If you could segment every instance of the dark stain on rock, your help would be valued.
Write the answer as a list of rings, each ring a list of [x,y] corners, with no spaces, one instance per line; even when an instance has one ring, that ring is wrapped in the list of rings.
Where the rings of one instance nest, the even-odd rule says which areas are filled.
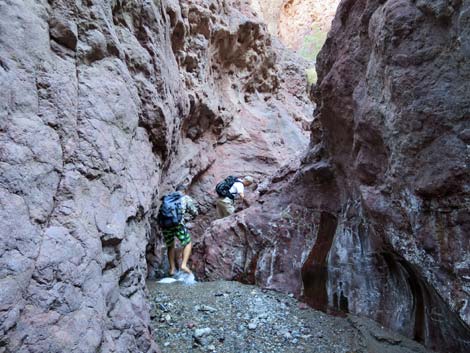
[[[327,310],[328,303],[328,299],[326,287],[326,283],[328,278],[327,257],[332,245],[337,225],[337,218],[333,215],[324,211],[320,217],[320,224],[316,241],[310,253],[301,270],[302,279],[304,286],[304,291],[305,301],[314,308],[325,311]]]

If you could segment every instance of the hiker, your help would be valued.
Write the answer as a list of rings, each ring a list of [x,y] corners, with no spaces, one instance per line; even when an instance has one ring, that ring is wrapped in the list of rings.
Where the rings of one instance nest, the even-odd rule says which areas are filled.
[[[157,220],[162,230],[167,249],[167,253],[170,267],[169,274],[172,277],[175,273],[175,236],[183,247],[183,258],[181,266],[181,270],[189,274],[193,272],[188,268],[187,263],[191,254],[192,246],[191,237],[184,223],[197,215],[198,211],[195,202],[190,196],[186,195],[187,185],[181,184],[176,189],[176,191],[163,197]]]
[[[235,199],[239,199],[248,206],[248,204],[245,199],[244,188],[252,184],[254,180],[251,176],[246,176],[242,179],[233,176],[229,176],[224,180],[216,185],[216,191],[219,197],[217,201],[216,207],[217,213],[218,218],[223,218],[232,214],[235,212]]]

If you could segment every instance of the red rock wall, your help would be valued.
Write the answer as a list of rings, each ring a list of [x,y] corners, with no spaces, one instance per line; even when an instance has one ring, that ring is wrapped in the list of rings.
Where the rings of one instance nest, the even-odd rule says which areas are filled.
[[[333,312],[342,311],[368,316],[439,351],[463,352],[468,350],[470,337],[469,280],[469,199],[468,147],[470,75],[468,53],[469,3],[458,1],[342,1],[325,45],[318,59],[317,68],[319,79],[312,95],[317,104],[310,148],[301,164],[280,171],[263,190],[259,204],[229,219],[215,222],[205,235],[206,253],[206,271],[209,277],[239,278],[265,286],[294,292],[316,307]]]
[[[0,352],[154,352],[158,350],[151,336],[145,286],[148,268],[160,254],[153,249],[156,233],[154,218],[162,194],[182,181],[190,182],[204,212],[212,213],[214,197],[210,194],[215,180],[226,173],[249,173],[261,176],[273,171],[307,146],[313,107],[305,95],[306,88],[302,64],[276,49],[260,20],[237,11],[237,3],[222,1],[32,1],[1,1],[0,4],[0,186]]]
[[[172,18],[173,45],[181,74],[184,80],[191,104],[189,115],[182,128],[182,138],[177,155],[173,160],[163,179],[162,192],[166,192],[182,181],[191,184],[190,193],[199,203],[202,215],[190,226],[194,244],[194,270],[200,272],[196,262],[202,257],[202,235],[215,217],[215,184],[229,175],[252,175],[258,181],[264,180],[283,165],[293,160],[299,160],[302,153],[308,146],[309,126],[313,116],[313,104],[308,98],[305,71],[306,63],[272,39],[265,26],[244,2],[234,2],[232,7],[215,5],[210,2],[199,2],[181,1],[179,5],[170,7],[169,12]],[[148,256],[149,262],[156,272],[165,271],[166,253],[162,239],[155,225],[156,248],[149,250]]]

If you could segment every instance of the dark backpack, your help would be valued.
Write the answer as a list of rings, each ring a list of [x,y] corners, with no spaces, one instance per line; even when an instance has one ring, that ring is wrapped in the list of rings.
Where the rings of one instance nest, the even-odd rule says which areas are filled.
[[[176,192],[163,196],[163,200],[158,213],[157,222],[161,228],[169,228],[180,224],[183,218],[183,211],[182,202],[183,194]]]
[[[230,191],[231,188],[235,182],[239,182],[241,181],[237,178],[233,176],[229,176],[217,184],[215,189],[217,193],[220,197],[227,197],[233,200],[234,196]]]

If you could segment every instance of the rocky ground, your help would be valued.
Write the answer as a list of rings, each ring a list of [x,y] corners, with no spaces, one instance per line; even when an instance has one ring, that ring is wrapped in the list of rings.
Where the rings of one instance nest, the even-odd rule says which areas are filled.
[[[379,352],[383,353],[430,352],[418,344],[403,337],[385,330],[372,321],[352,316],[342,317],[333,317],[312,309],[290,296],[237,282],[218,281],[186,285],[182,283],[163,284],[152,282],[148,285],[152,306],[151,318],[155,337],[163,353],[202,352],[229,352],[246,353],[277,352],[282,353],[297,352]]]

